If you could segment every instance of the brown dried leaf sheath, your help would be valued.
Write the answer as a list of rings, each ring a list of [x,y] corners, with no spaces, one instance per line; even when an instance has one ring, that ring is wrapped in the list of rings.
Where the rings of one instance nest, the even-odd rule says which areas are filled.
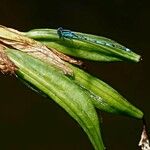
[[[13,29],[8,28],[3,26],[0,26],[0,42],[4,43],[5,45],[10,46],[21,51],[28,53],[28,54],[40,59],[48,63],[53,64],[58,67],[62,69],[65,74],[72,74],[72,70],[67,66],[66,65],[63,60],[67,61],[71,63],[77,64],[81,64],[81,62],[73,59],[65,55],[58,52],[54,49],[50,49],[48,48],[44,45],[39,42],[36,41],[27,37],[22,35],[22,33]]]
[[[0,71],[3,73],[7,73],[14,74],[14,73],[17,69],[17,68],[13,62],[11,62],[5,53],[4,49],[7,48],[1,44],[0,45]]]

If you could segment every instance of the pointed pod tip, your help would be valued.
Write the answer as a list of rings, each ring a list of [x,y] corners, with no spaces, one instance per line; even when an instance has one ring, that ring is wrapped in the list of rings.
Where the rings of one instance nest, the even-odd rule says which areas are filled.
[[[141,56],[137,54],[133,53],[135,54],[132,54],[131,58],[130,56],[130,60],[131,60],[137,63],[143,60]]]
[[[137,109],[137,110],[133,116],[134,117],[138,119],[142,119],[143,121],[144,114],[141,110]]]
[[[138,62],[139,62],[143,60],[143,58],[139,55],[138,54],[137,61]]]

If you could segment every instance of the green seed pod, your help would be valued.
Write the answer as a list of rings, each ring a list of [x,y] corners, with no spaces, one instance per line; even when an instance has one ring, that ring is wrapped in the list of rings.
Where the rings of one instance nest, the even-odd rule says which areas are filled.
[[[16,65],[18,69],[16,72],[17,76],[22,79],[27,81],[49,96],[50,97],[57,103],[67,111],[81,126],[87,134],[93,145],[95,149],[96,150],[104,150],[104,148],[102,140],[100,133],[99,123],[97,115],[94,107],[91,100],[92,99],[79,85],[72,81],[72,79],[62,73],[62,71],[56,67],[53,66],[43,62],[40,60],[33,57],[23,52],[17,50],[9,49],[5,49],[6,53],[10,60]]]
[[[69,31],[71,35],[66,35],[65,34],[63,38],[60,38],[59,33],[58,35],[57,30],[51,29],[35,29],[28,32],[24,33],[23,34],[31,38],[38,40],[42,42],[46,45],[51,48],[54,48],[59,51],[66,54],[80,58],[82,58],[95,61],[103,61],[107,62],[116,61],[130,61],[137,62],[140,60],[140,56],[130,50],[122,45],[114,41],[104,37],[88,34],[76,32],[73,32]]]
[[[137,108],[131,104],[115,90],[107,84],[102,81],[99,79],[93,76],[78,68],[74,66],[70,65],[69,67],[73,70],[74,74],[75,81],[80,85],[84,86],[83,87],[96,95],[96,97],[92,99],[94,106],[104,111],[115,114],[120,114],[124,115],[129,116],[140,119],[143,117],[143,113]]]

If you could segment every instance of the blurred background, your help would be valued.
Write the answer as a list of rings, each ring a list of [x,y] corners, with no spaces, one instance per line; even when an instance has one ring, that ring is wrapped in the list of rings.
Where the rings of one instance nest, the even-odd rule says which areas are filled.
[[[104,36],[110,38],[119,42],[141,55],[143,60],[139,63],[114,63],[86,62],[86,70],[109,84],[117,90],[133,104],[145,112],[145,116],[150,130],[150,119],[149,82],[150,48],[149,44],[150,10],[149,3],[144,0],[76,0],[38,0],[0,0],[0,24],[22,31],[27,31],[34,28],[57,28],[61,26],[72,30]],[[93,150],[92,146],[86,135],[75,121],[61,108],[51,100],[43,97],[34,92],[29,89],[17,79],[13,76],[7,76],[0,73],[0,149],[3,150],[82,150]],[[142,128],[142,122],[131,118],[120,116],[116,116],[98,111],[99,116],[102,120],[102,133],[104,142],[108,150],[135,150],[139,149],[137,145],[139,141]]]

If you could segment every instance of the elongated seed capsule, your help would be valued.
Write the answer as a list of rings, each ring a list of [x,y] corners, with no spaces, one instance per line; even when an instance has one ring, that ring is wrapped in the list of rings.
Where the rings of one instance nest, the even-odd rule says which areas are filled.
[[[60,35],[58,35],[57,30],[51,29],[35,29],[28,32],[24,33],[23,34],[29,37],[40,41],[44,43],[49,47],[50,47],[54,48],[63,53],[73,56],[86,59],[97,61],[104,61],[108,62],[113,61],[130,61],[137,62],[140,60],[140,56],[122,45],[114,41],[104,37],[88,34],[76,32],[72,32],[70,30],[64,36],[64,38],[60,38]],[[69,34],[70,31],[72,34]]]
[[[93,105],[91,101],[92,98],[77,84],[70,79],[69,77],[65,75],[59,70],[53,66],[48,65],[48,64],[25,53],[20,51],[10,49],[6,49],[6,53],[10,60],[19,68],[16,73],[20,78],[29,82],[38,88],[50,97],[57,103],[67,111],[81,126],[87,134],[93,145],[95,149],[96,150],[104,150],[102,139],[100,134],[99,123],[97,115]]]
[[[129,116],[140,119],[143,117],[143,112],[134,106],[130,103],[115,90],[107,84],[102,81],[99,79],[93,76],[78,68],[74,66],[70,65],[70,68],[72,68],[74,75],[75,80],[78,84],[83,86],[86,89],[97,95],[97,98],[93,98],[92,100],[95,106],[96,107],[104,111],[115,114],[120,114],[124,115]]]

